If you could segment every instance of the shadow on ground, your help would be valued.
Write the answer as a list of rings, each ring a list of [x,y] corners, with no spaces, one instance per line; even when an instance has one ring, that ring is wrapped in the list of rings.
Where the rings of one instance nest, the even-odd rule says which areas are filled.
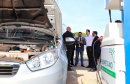
[[[75,71],[68,71],[68,75],[66,84],[97,84],[96,79],[96,72],[92,72],[88,71],[91,69],[89,68],[81,67],[80,64],[81,66],[80,61],[78,65],[79,66],[74,67],[73,65],[72,69]],[[85,58],[84,63],[85,67],[86,66],[88,65],[88,61],[87,58]]]

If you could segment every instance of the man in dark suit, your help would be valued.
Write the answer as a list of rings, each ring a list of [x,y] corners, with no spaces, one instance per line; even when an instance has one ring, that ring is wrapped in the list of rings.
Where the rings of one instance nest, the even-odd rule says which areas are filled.
[[[74,65],[74,60],[73,62],[74,56],[75,46],[75,42],[73,45],[73,49],[71,59],[71,65]],[[73,37],[75,37],[75,34],[73,32]]]
[[[75,66],[77,66],[79,59],[79,54],[80,52],[81,62],[81,66],[84,67],[83,60],[84,46],[85,44],[86,46],[86,41],[84,37],[82,37],[82,32],[79,32],[79,34],[78,39],[77,37],[75,41],[76,47],[76,53]]]
[[[93,31],[93,34],[92,34],[94,38],[92,44],[92,49],[93,53],[92,60],[93,60],[92,63],[92,68],[89,70],[92,71],[92,72],[97,70],[96,65],[97,67],[97,57],[101,56],[100,55],[101,50],[100,46],[101,42],[99,41],[98,40],[99,37],[97,35],[97,31]]]
[[[68,71],[73,71],[70,67],[70,63],[73,49],[73,45],[66,45],[67,49],[67,53],[68,63]],[[70,37],[74,38],[72,33],[71,32],[71,28],[69,27],[67,27],[67,30],[63,35],[64,42],[66,37]]]

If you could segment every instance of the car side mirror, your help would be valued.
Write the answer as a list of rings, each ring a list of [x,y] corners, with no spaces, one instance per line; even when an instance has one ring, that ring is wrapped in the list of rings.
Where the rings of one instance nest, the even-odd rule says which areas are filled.
[[[64,41],[65,45],[71,45],[75,43],[75,39],[71,37],[66,37],[65,39],[65,43]]]

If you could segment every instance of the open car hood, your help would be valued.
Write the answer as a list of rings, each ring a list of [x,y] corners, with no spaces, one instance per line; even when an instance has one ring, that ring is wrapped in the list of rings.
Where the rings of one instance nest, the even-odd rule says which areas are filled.
[[[36,26],[44,28],[52,28],[52,25],[48,18],[47,13],[48,11],[44,6],[45,1],[43,0],[0,0],[0,26],[7,26],[12,24],[15,25],[19,26],[23,25],[21,26],[26,25],[32,25],[33,23],[33,26]],[[26,23],[28,24],[25,24]]]

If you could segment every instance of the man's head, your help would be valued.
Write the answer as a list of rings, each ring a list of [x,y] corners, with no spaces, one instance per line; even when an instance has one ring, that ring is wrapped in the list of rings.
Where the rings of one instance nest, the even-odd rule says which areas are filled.
[[[78,35],[80,37],[82,37],[82,32],[79,32]]]
[[[90,34],[90,30],[88,28],[86,31],[86,35],[89,36]]]
[[[98,31],[93,31],[92,35],[95,37],[95,35],[96,37],[98,33],[96,32]]]
[[[67,27],[67,31],[71,32],[71,28],[69,27]]]
[[[100,38],[102,39],[101,42],[103,40],[103,36],[100,36]]]

